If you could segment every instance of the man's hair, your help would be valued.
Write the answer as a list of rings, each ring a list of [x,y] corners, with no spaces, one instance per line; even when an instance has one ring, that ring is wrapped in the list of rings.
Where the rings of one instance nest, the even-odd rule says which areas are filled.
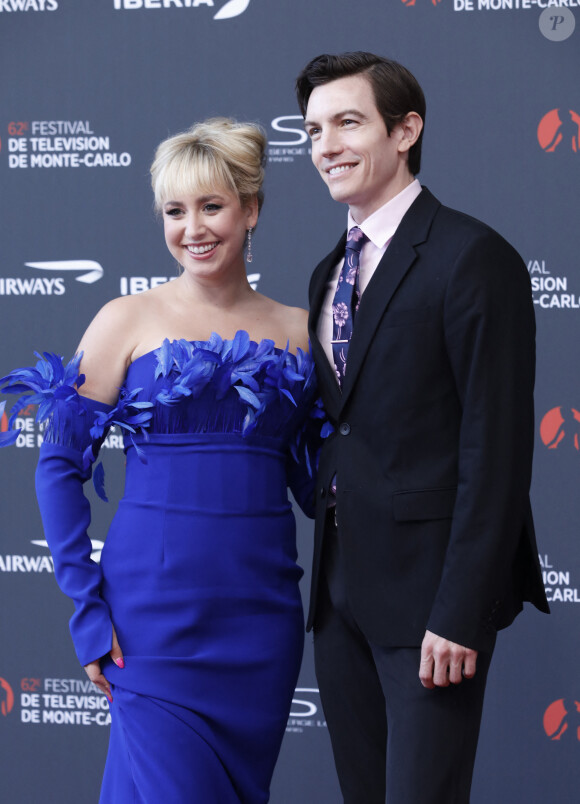
[[[324,54],[312,59],[301,72],[296,81],[296,91],[298,103],[303,116],[305,116],[309,99],[314,88],[344,77],[359,75],[367,77],[372,88],[377,108],[384,121],[389,136],[396,125],[400,124],[409,112],[416,112],[425,121],[426,105],[423,91],[412,73],[400,64],[394,61],[371,53],[358,51],[336,55]],[[408,155],[409,170],[414,176],[420,172],[423,129],[417,141],[410,149]]]

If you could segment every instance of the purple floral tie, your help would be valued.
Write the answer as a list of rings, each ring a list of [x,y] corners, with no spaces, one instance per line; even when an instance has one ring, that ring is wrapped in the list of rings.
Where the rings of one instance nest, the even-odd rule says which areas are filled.
[[[353,330],[354,318],[360,304],[359,275],[360,271],[360,255],[363,245],[369,240],[360,228],[355,226],[348,233],[344,263],[339,277],[332,308],[333,318],[333,331],[332,346],[335,368],[339,384],[342,386],[345,374],[348,350]]]

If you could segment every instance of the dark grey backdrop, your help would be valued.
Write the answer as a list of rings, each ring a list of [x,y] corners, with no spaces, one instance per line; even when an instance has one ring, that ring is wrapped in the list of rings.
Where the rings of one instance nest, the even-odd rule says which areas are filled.
[[[0,374],[33,361],[33,349],[47,349],[70,358],[91,316],[110,298],[176,272],[152,209],[147,171],[157,142],[198,120],[219,113],[262,122],[270,139],[266,203],[255,242],[254,272],[261,291],[287,303],[306,306],[309,272],[338,239],[347,211],[332,202],[311,164],[293,95],[294,77],[306,61],[319,52],[366,48],[395,58],[408,65],[422,83],[428,100],[422,181],[444,201],[490,223],[519,248],[536,282],[538,337],[537,436],[533,497],[540,549],[553,609],[551,618],[527,610],[500,639],[490,679],[473,794],[475,804],[577,800],[580,712],[578,613],[580,578],[580,456],[577,432],[580,428],[579,351],[580,280],[578,222],[580,154],[579,28],[563,41],[551,41],[540,30],[539,17],[548,0],[494,0],[466,11],[461,0],[315,0],[0,0],[0,160],[2,243],[0,266]],[[28,414],[19,447],[0,452],[0,606],[2,650],[0,656],[0,796],[3,801],[33,804],[43,800],[72,804],[96,802],[107,741],[106,711],[91,709],[95,702],[74,657],[67,626],[71,605],[58,591],[50,569],[32,489],[39,432]],[[273,804],[326,804],[340,800],[312,664],[311,639],[307,637],[306,655],[272,791]],[[105,456],[109,488],[119,497],[123,454],[113,443]],[[307,591],[311,541],[311,524],[299,518],[299,547]],[[92,539],[103,540],[113,506],[95,501]],[[546,28],[564,31],[577,9],[549,8]],[[90,260],[102,267],[102,277],[93,282],[79,281],[87,272],[54,262]],[[56,141],[57,136],[109,138],[89,143]],[[74,144],[79,164],[72,167],[69,150]]]

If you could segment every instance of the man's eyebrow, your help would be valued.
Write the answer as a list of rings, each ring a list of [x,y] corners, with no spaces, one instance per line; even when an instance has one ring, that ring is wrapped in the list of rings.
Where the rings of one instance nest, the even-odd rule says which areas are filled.
[[[353,116],[366,119],[366,115],[365,115],[359,110],[354,108],[352,109],[346,109],[336,113],[330,118],[330,122],[336,122],[341,119],[345,117]],[[304,124],[305,128],[310,126],[314,126],[318,125],[317,121],[313,120],[309,120],[305,119]]]

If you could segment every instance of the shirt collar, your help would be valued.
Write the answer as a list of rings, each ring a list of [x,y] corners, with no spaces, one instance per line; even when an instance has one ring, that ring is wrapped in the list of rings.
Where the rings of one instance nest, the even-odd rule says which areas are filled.
[[[402,191],[372,214],[360,224],[356,224],[349,211],[347,226],[347,232],[354,226],[358,226],[368,238],[377,248],[382,249],[393,236],[402,219],[422,189],[419,181],[416,179]]]

